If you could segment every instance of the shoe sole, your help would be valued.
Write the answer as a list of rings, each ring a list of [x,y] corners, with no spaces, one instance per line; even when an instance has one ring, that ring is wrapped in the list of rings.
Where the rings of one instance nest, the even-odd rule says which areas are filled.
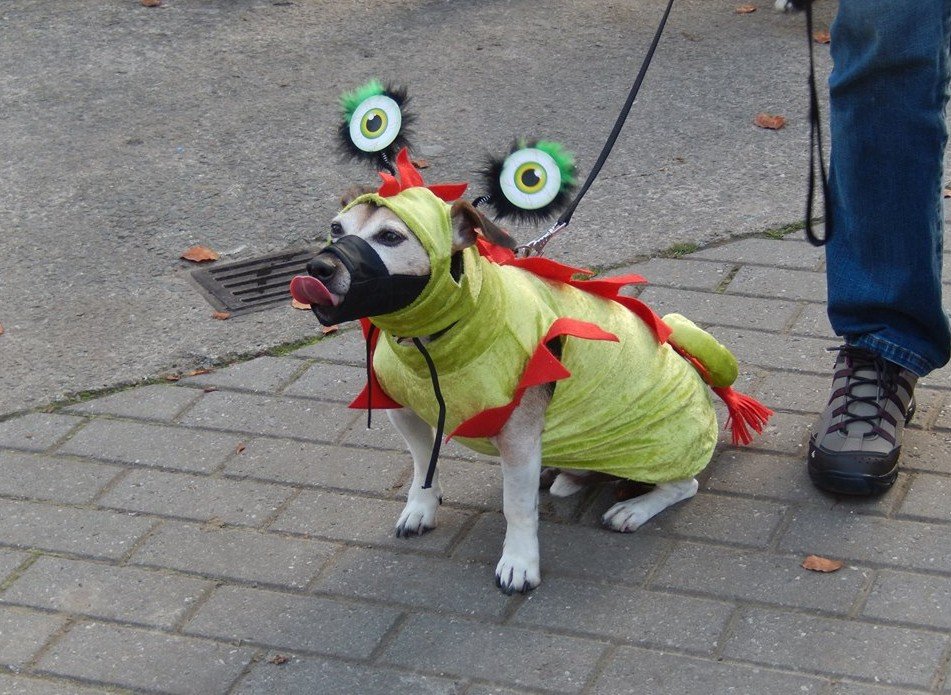
[[[817,487],[831,493],[855,496],[873,496],[882,494],[890,489],[897,478],[898,466],[890,472],[880,476],[842,473],[815,470],[811,464],[808,467],[808,472],[813,484]]]

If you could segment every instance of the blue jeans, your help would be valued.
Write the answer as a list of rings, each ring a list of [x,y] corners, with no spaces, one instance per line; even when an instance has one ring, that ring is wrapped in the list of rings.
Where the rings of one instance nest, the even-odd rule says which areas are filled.
[[[829,81],[831,144],[830,181],[834,235],[827,246],[828,312],[832,327],[846,342],[869,350],[921,376],[946,364],[951,350],[948,319],[941,302],[943,157],[947,136],[945,109],[948,98],[951,0],[840,0],[839,11],[831,30],[834,67]]]

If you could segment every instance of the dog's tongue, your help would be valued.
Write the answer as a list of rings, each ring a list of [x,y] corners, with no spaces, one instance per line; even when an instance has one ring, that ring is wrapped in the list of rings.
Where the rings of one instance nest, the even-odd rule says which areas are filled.
[[[334,305],[334,299],[332,295],[320,281],[313,277],[308,275],[298,275],[293,278],[290,283],[290,293],[295,300],[304,304],[310,304],[320,306],[330,306]]]

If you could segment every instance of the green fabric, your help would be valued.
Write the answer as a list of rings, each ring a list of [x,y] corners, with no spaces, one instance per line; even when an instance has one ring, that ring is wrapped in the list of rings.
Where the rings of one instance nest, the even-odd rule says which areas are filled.
[[[392,197],[364,196],[355,202],[373,202],[395,210],[429,250],[433,271],[429,284],[410,307],[370,320],[383,330],[372,364],[383,388],[396,401],[410,407],[431,424],[435,423],[438,410],[425,360],[411,342],[397,342],[394,336],[426,336],[464,319],[426,347],[436,365],[447,408],[446,433],[479,412],[509,403],[528,361],[553,322],[563,316],[593,323],[621,338],[619,343],[565,337],[561,361],[573,375],[558,382],[547,412],[542,441],[544,465],[602,471],[623,478],[652,483],[691,478],[709,462],[717,439],[717,424],[708,389],[694,369],[667,345],[659,345],[647,326],[623,306],[563,284],[545,280],[519,268],[496,265],[480,257],[474,247],[463,251],[465,270],[461,283],[456,283],[448,273],[452,232],[448,206],[423,188],[412,188]],[[459,438],[460,442],[482,453],[497,453],[489,440]]]

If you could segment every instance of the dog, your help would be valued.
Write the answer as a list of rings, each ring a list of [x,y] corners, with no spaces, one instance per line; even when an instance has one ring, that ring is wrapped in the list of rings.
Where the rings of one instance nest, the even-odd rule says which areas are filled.
[[[506,594],[529,591],[541,584],[538,532],[539,479],[543,463],[560,469],[549,492],[565,496],[580,490],[593,471],[655,484],[647,494],[614,504],[601,518],[605,527],[629,533],[671,505],[696,495],[696,473],[708,464],[719,435],[708,388],[695,367],[664,340],[670,332],[665,323],[634,299],[605,298],[567,276],[560,265],[540,259],[520,265],[512,251],[515,240],[466,201],[445,202],[422,185],[383,194],[351,189],[330,226],[331,244],[309,261],[308,274],[294,279],[291,294],[310,306],[323,324],[368,317],[381,335],[372,356],[371,396],[389,407],[388,416],[406,442],[414,464],[413,481],[395,528],[397,537],[417,536],[435,527],[442,495],[437,472],[426,486],[439,410],[427,361],[440,371],[448,428],[463,445],[501,457],[505,538],[495,573],[496,585]],[[498,327],[504,307],[516,302],[516,313],[531,305],[534,294],[542,297],[537,307]],[[615,392],[636,371],[643,382],[635,394]],[[567,316],[553,315],[548,305],[557,300],[571,305]],[[599,293],[614,293],[624,282],[595,286]],[[514,356],[514,377],[498,366]],[[588,379],[597,399],[582,390]],[[642,469],[627,470],[643,458]]]

